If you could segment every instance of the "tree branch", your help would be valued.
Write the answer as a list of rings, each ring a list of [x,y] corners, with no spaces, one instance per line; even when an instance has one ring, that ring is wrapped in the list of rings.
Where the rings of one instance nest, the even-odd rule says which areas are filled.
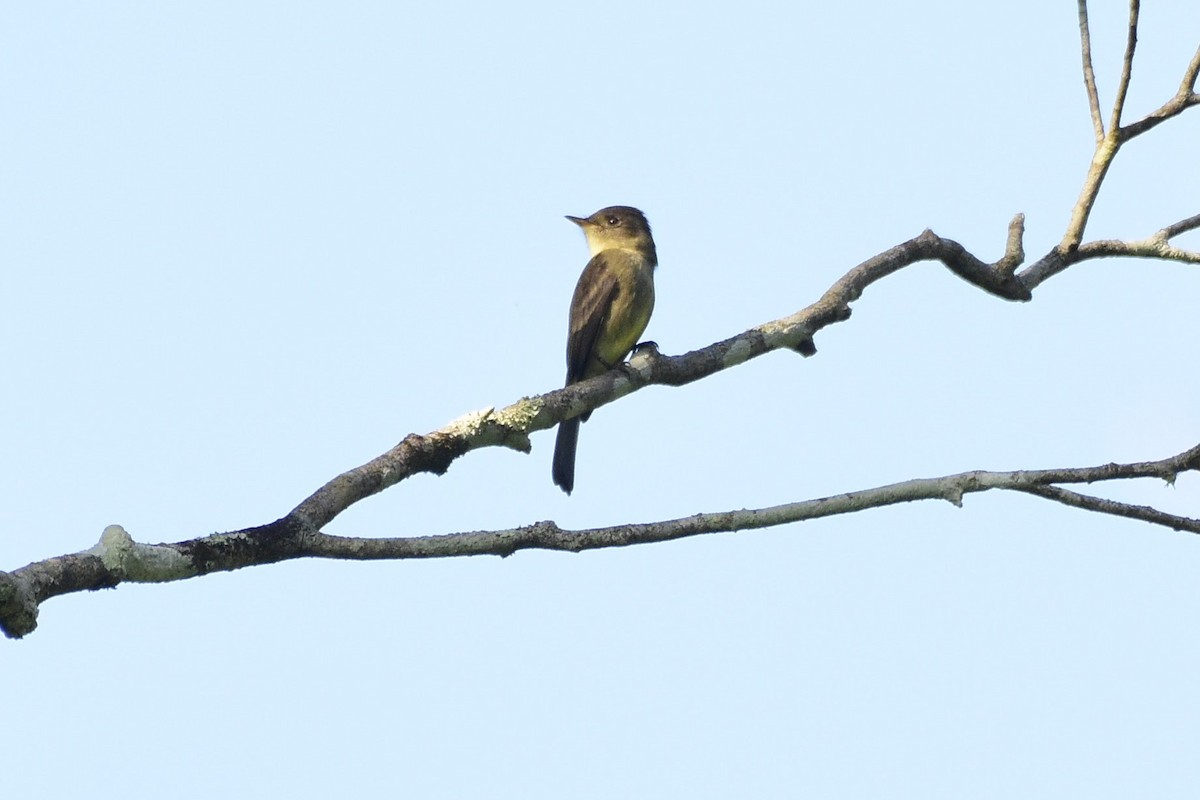
[[[1087,4],[1086,0],[1078,0],[1078,11],[1084,80],[1088,98],[1090,114],[1094,129],[1095,142],[1099,144],[1105,137],[1104,123],[1102,117],[1092,58]]]
[[[1125,53],[1123,58],[1121,75],[1114,104],[1109,129],[1115,131],[1119,130],[1124,106],[1130,83],[1133,59],[1137,41],[1137,30],[1140,7],[1140,0],[1131,0]]]
[[[399,539],[345,539],[324,534],[320,529],[353,504],[422,471],[442,475],[457,457],[480,447],[505,446],[527,453],[531,448],[529,434],[618,399],[649,384],[682,386],[782,347],[814,354],[813,337],[821,329],[849,318],[851,305],[871,284],[910,265],[927,260],[941,261],[952,272],[987,292],[1012,300],[1028,300],[1035,281],[1014,271],[1023,257],[1023,215],[1016,215],[1009,226],[1004,255],[994,263],[984,262],[957,243],[928,231],[859,264],[830,287],[818,301],[797,313],[681,356],[665,357],[652,348],[640,350],[630,363],[601,376],[497,409],[475,411],[428,435],[411,434],[386,453],[329,481],[285,516],[266,525],[169,544],[139,545],[120,526],[110,526],[91,550],[34,563],[8,574],[0,572],[0,629],[17,638],[35,629],[39,604],[60,594],[114,587],[125,581],[164,582],[307,556],[342,558],[407,558],[511,552],[528,547],[575,550],[667,539],[721,530],[739,530],[933,497],[959,502],[965,492],[1052,482],[1174,475],[1194,451],[1164,462],[1036,473],[972,473],[918,481],[752,512],[727,512],[664,523],[569,533],[548,522],[508,531]],[[1074,260],[1103,255],[1140,255],[1169,258],[1157,241],[1200,226],[1200,215],[1170,225],[1144,243],[1095,243],[1072,255]]]
[[[1200,69],[1200,48],[1189,64],[1179,89],[1173,98],[1139,122],[1123,128],[1119,124],[1131,79],[1132,64],[1137,38],[1137,28],[1140,5],[1138,0],[1131,0],[1127,40],[1120,81],[1114,105],[1110,129],[1106,135],[1100,115],[1092,62],[1087,17],[1086,0],[1078,1],[1085,78],[1096,136],[1096,146],[1079,196],[1074,207],[1053,263],[1047,261],[1047,266],[1056,266],[1057,270],[1044,274],[1042,280],[1069,265],[1082,240],[1089,218],[1105,176],[1121,146],[1127,141],[1200,102],[1193,89]]]
[[[757,509],[704,513],[683,518],[652,523],[622,525],[576,531],[565,530],[548,521],[501,531],[462,533],[436,536],[389,538],[360,538],[322,535],[308,554],[329,558],[359,560],[426,558],[477,555],[507,556],[521,549],[561,550],[570,552],[664,541],[710,533],[733,532],[770,527],[921,500],[941,499],[960,507],[966,494],[995,490],[1021,491],[1049,497],[1072,505],[1200,533],[1200,520],[1166,514],[1157,510],[1080,495],[1051,485],[1058,483],[1083,483],[1153,477],[1173,484],[1179,472],[1200,470],[1200,444],[1174,456],[1156,461],[1077,468],[1003,472],[971,471],[935,478],[911,480],[845,494]]]
[[[912,264],[931,260],[940,261],[960,277],[990,293],[1011,300],[1027,301],[1032,295],[1013,273],[1022,256],[1020,237],[1024,220],[1020,215],[1011,222],[1004,256],[994,263],[986,263],[967,251],[961,244],[927,231],[856,266],[831,286],[818,301],[788,317],[769,322],[704,348],[674,357],[661,356],[653,349],[636,354],[629,366],[567,387],[522,400],[499,410],[489,408],[466,415],[441,429],[425,435],[411,434],[384,454],[329,481],[287,515],[301,530],[318,531],[351,505],[418,473],[443,474],[457,457],[480,447],[503,445],[527,453],[531,448],[529,433],[553,427],[562,421],[616,400],[649,384],[682,386],[780,348],[814,354],[813,334],[850,316],[850,305],[873,283]]]
[[[1134,241],[1108,240],[1098,240],[1081,245],[1075,262],[1096,258],[1123,256],[1153,258],[1178,262],[1200,264],[1200,251],[1191,250],[1175,247],[1170,244],[1171,238],[1189,230],[1200,228],[1200,213],[1167,227],[1146,238]]]
[[[126,581],[162,582],[307,556],[362,559],[489,554],[506,555],[524,548],[579,550],[665,540],[704,533],[763,527],[921,499],[941,498],[958,504],[965,493],[995,489],[1024,491],[1080,507],[1195,531],[1192,520],[1049,488],[1051,484],[1157,476],[1171,481],[1179,471],[1197,469],[1200,446],[1159,462],[1031,472],[973,472],[905,483],[766,509],[700,515],[673,521],[569,532],[548,521],[510,530],[394,539],[361,539],[329,536],[321,530],[349,506],[420,472],[443,474],[457,457],[480,447],[505,446],[527,453],[531,448],[529,434],[597,408],[650,384],[682,386],[779,348],[815,355],[814,336],[826,327],[849,319],[851,306],[871,284],[921,261],[938,261],[972,285],[1006,300],[1029,301],[1033,288],[1073,264],[1093,257],[1133,256],[1200,264],[1200,254],[1171,246],[1171,238],[1200,227],[1200,214],[1174,223],[1143,240],[1079,242],[1105,174],[1121,143],[1200,102],[1194,88],[1200,69],[1200,49],[1190,63],[1176,96],[1144,119],[1124,128],[1117,127],[1128,86],[1136,34],[1138,2],[1131,3],[1130,34],[1112,129],[1104,135],[1092,71],[1086,2],[1079,0],[1085,75],[1098,136],[1097,150],[1062,243],[1022,272],[1024,217],[1020,213],[1010,222],[1003,255],[995,262],[984,262],[957,242],[926,231],[859,264],[834,283],[816,302],[785,318],[763,324],[705,348],[674,357],[661,356],[654,347],[638,351],[630,363],[601,376],[496,409],[476,411],[426,435],[412,434],[378,457],[329,481],[280,519],[265,525],[168,544],[137,544],[119,525],[106,528],[99,543],[88,551],[35,562],[11,573],[0,572],[0,627],[13,638],[34,630],[40,603],[64,593],[114,587]]]
[[[106,528],[99,543],[88,551],[37,562],[10,573],[0,572],[0,625],[9,637],[18,638],[35,629],[39,603],[51,597],[71,592],[114,587],[124,582],[168,582],[205,574],[305,557],[362,560],[433,558],[484,555],[507,556],[524,549],[578,551],[667,541],[703,534],[758,529],[927,499],[942,499],[960,507],[966,494],[995,490],[1024,491],[1081,508],[1128,517],[1191,532],[1200,532],[1200,521],[1154,510],[1085,496],[1053,486],[1060,483],[1085,483],[1153,477],[1173,483],[1180,472],[1200,470],[1199,445],[1171,457],[1155,461],[1073,468],[1000,472],[979,470],[926,479],[917,479],[839,495],[757,509],[704,513],[674,520],[569,531],[548,520],[512,529],[411,537],[379,538],[342,537],[316,532],[305,535],[284,520],[262,527],[171,544],[149,545],[136,543],[120,525]]]
[[[1017,490],[1056,501],[1072,507],[1143,521],[1168,527],[1174,530],[1200,534],[1200,520],[1166,513],[1148,506],[1139,506],[1082,494],[1055,486],[1031,486]]]
[[[1183,233],[1200,227],[1200,214],[1168,226],[1145,238],[1131,241],[1111,240],[1099,240],[1083,244],[1073,253],[1066,257],[1055,248],[1017,275],[1025,286],[1031,290],[1073,264],[1096,258],[1113,257],[1127,257],[1150,258],[1187,263],[1200,263],[1200,252],[1174,247],[1169,240]]]
[[[1198,48],[1186,70],[1177,93],[1165,103],[1142,119],[1120,129],[1119,134],[1122,143],[1142,134],[1191,107],[1200,104],[1200,94],[1196,94],[1195,87],[1200,71],[1200,46]]]
[[[1079,196],[1074,206],[1064,235],[1057,249],[1064,262],[1064,266],[1069,265],[1073,256],[1081,241],[1104,179],[1120,147],[1120,142],[1116,134],[1110,134],[1098,143],[1095,150]]]

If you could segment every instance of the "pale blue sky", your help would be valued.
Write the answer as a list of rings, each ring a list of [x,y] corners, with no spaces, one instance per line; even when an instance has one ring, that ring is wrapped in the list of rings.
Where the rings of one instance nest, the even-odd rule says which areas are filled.
[[[1058,241],[1092,151],[1073,2],[1008,3],[450,4],[179,3],[8,4],[0,30],[0,256],[5,264],[0,569],[90,547],[111,522],[143,541],[173,541],[274,520],[335,474],[465,413],[559,386],[568,300],[588,254],[578,230],[561,218],[621,202],[645,209],[659,242],[658,305],[646,335],[674,355],[806,306],[855,263],[931,227],[990,259],[999,256],[1010,216],[1026,212],[1031,256]],[[490,798],[1191,797],[1198,782],[1200,543],[1193,536],[1053,506],[1032,497],[998,495],[896,508],[771,530],[580,555],[521,553],[511,558],[365,564],[308,561],[49,601],[27,640],[0,644],[5,794],[139,798],[228,796]],[[849,322],[820,334],[816,359],[776,353],[684,389],[651,388],[599,411],[581,431],[576,493],[568,499],[550,483],[551,431],[536,435],[533,453],[473,452],[442,477],[419,476],[349,510],[328,529],[336,534],[405,535],[504,527],[547,519],[575,528],[767,505],[973,468],[1016,469],[1161,458],[1200,442],[1194,325],[1200,269],[1172,264],[1112,260],[1076,266],[1019,306],[988,297],[935,265],[915,266],[869,289]],[[1097,206],[1088,238],[1140,237],[1197,211],[1199,110],[1128,145]],[[1171,96],[1200,38],[1200,20],[1189,2],[1146,2],[1128,116],[1139,116]],[[1110,105],[1127,10],[1113,1],[1092,8],[1100,92]],[[1172,490],[1156,482],[1091,490],[1196,516],[1200,479],[1185,475]]]

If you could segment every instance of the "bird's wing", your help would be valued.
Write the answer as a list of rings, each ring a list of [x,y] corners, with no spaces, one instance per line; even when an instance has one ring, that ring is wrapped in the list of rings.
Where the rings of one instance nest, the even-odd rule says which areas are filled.
[[[567,384],[589,377],[587,371],[595,356],[597,343],[619,289],[617,276],[607,262],[608,253],[602,252],[595,255],[586,266],[577,285],[571,304],[567,357],[568,370]]]

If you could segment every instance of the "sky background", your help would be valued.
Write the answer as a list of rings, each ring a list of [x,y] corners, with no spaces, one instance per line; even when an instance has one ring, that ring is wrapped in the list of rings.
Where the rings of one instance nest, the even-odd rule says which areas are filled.
[[[658,303],[647,333],[669,355],[694,349],[806,306],[853,265],[930,227],[992,261],[1014,212],[1027,214],[1027,253],[1040,256],[1060,238],[1092,152],[1073,2],[1000,3],[174,3],[6,4],[0,24],[0,257],[3,264],[0,570],[91,547],[111,522],[145,542],[175,541],[276,520],[332,476],[464,414],[560,386],[568,301],[588,253],[578,229],[561,218],[620,203],[645,209],[659,245]],[[1199,779],[1200,541],[1187,534],[1063,508],[1030,496],[991,494],[887,509],[775,529],[599,552],[374,564],[307,561],[53,599],[26,640],[0,643],[4,793],[127,798],[224,796],[490,798],[1192,797]],[[326,530],[344,535],[397,536],[501,528],[548,519],[577,528],[769,505],[964,470],[1059,467],[1163,458],[1200,442],[1194,327],[1200,268],[1113,259],[1075,266],[1017,305],[984,294],[933,263],[911,267],[868,289],[850,321],[819,334],[815,359],[777,352],[683,389],[650,388],[600,410],[581,430],[576,492],[569,499],[550,483],[553,432],[534,434],[531,455],[499,449],[469,453],[441,477],[419,476],[349,509]],[[1200,109],[1128,145],[1109,175],[1086,238],[1139,238],[1198,211]],[[1172,96],[1200,37],[1195,8],[1180,1],[1145,3],[1127,119],[1139,117]],[[1092,8],[1098,83],[1109,108],[1124,40],[1125,4],[1107,1]],[[1200,478],[1083,489],[1198,516]]]

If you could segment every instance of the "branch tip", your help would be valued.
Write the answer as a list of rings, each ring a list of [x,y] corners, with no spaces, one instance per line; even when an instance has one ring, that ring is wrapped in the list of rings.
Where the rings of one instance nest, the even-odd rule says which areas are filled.
[[[1017,267],[1024,262],[1025,254],[1023,247],[1023,238],[1025,231],[1025,217],[1023,213],[1016,213],[1009,225],[1005,253],[995,265],[998,272],[1008,278],[1013,276]]]

